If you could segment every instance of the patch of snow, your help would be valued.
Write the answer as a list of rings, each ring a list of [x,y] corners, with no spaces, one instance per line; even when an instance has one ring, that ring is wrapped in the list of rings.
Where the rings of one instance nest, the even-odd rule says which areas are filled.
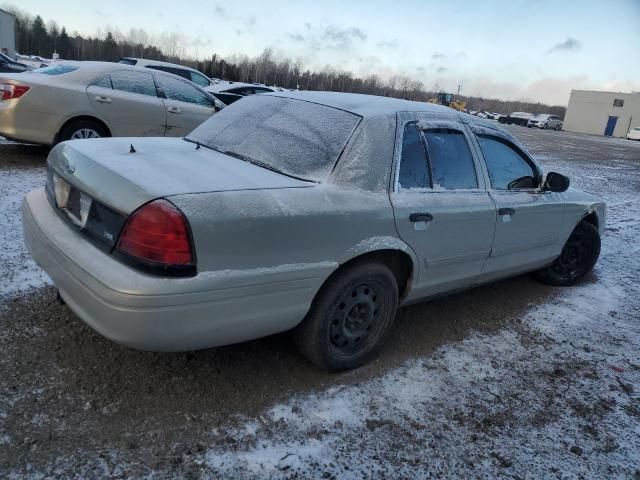
[[[20,210],[24,195],[29,191],[43,186],[46,179],[45,169],[39,168],[10,168],[8,169],[0,169],[1,184],[0,195],[0,263],[3,267],[0,279],[0,297],[11,297],[51,283],[50,278],[33,261],[27,251],[23,240]]]

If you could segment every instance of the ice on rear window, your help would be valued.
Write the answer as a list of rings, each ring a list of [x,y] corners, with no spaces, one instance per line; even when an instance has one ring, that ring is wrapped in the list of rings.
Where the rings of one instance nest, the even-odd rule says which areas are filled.
[[[288,174],[314,180],[323,180],[328,176],[362,117],[352,113],[326,106],[289,98],[271,96],[264,94],[243,98],[224,109],[192,132],[187,138],[223,152],[229,151],[267,165]]]
[[[49,75],[59,75],[72,72],[79,69],[79,67],[68,65],[57,65],[53,66],[49,66],[33,70],[32,73],[39,73]]]

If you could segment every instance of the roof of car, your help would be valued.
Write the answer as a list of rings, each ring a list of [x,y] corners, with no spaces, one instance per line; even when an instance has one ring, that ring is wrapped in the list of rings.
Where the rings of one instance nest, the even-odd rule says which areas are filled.
[[[139,66],[153,65],[171,67],[183,69],[200,73],[198,70],[191,67],[173,63],[161,61],[132,57],[122,57],[123,59],[136,60],[140,64]]]
[[[447,107],[435,104],[370,95],[349,93],[335,92],[305,91],[287,91],[283,92],[264,93],[261,95],[270,95],[303,100],[333,107],[352,112],[365,117],[378,115],[391,114],[403,111],[417,111],[445,113],[449,113],[454,114],[458,112]]]

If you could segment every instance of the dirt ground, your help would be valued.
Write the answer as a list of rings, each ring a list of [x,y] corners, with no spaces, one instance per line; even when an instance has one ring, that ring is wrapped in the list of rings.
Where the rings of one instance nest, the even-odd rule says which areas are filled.
[[[523,478],[640,478],[640,293],[636,282],[640,272],[640,220],[640,142],[514,127],[510,128],[547,169],[569,174],[573,185],[604,197],[610,208],[601,261],[581,287],[554,290],[526,275],[400,310],[394,333],[377,361],[360,369],[335,376],[318,371],[298,354],[284,334],[234,346],[180,354],[157,354],[127,349],[100,337],[57,301],[53,286],[29,259],[22,245],[18,205],[25,192],[43,183],[46,149],[0,144],[0,262],[0,478],[140,478],[305,478],[494,477]]]

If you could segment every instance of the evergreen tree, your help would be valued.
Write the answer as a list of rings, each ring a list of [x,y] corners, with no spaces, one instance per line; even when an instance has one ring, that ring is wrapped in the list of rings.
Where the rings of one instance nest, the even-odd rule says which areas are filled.
[[[60,34],[57,40],[57,51],[60,56],[60,58],[64,59],[68,59],[72,58],[72,48],[71,41],[66,31],[66,27],[62,27]]]
[[[37,14],[31,26],[31,52],[21,52],[26,54],[29,53],[45,57],[49,56],[51,52],[48,49],[49,39],[43,19]]]

